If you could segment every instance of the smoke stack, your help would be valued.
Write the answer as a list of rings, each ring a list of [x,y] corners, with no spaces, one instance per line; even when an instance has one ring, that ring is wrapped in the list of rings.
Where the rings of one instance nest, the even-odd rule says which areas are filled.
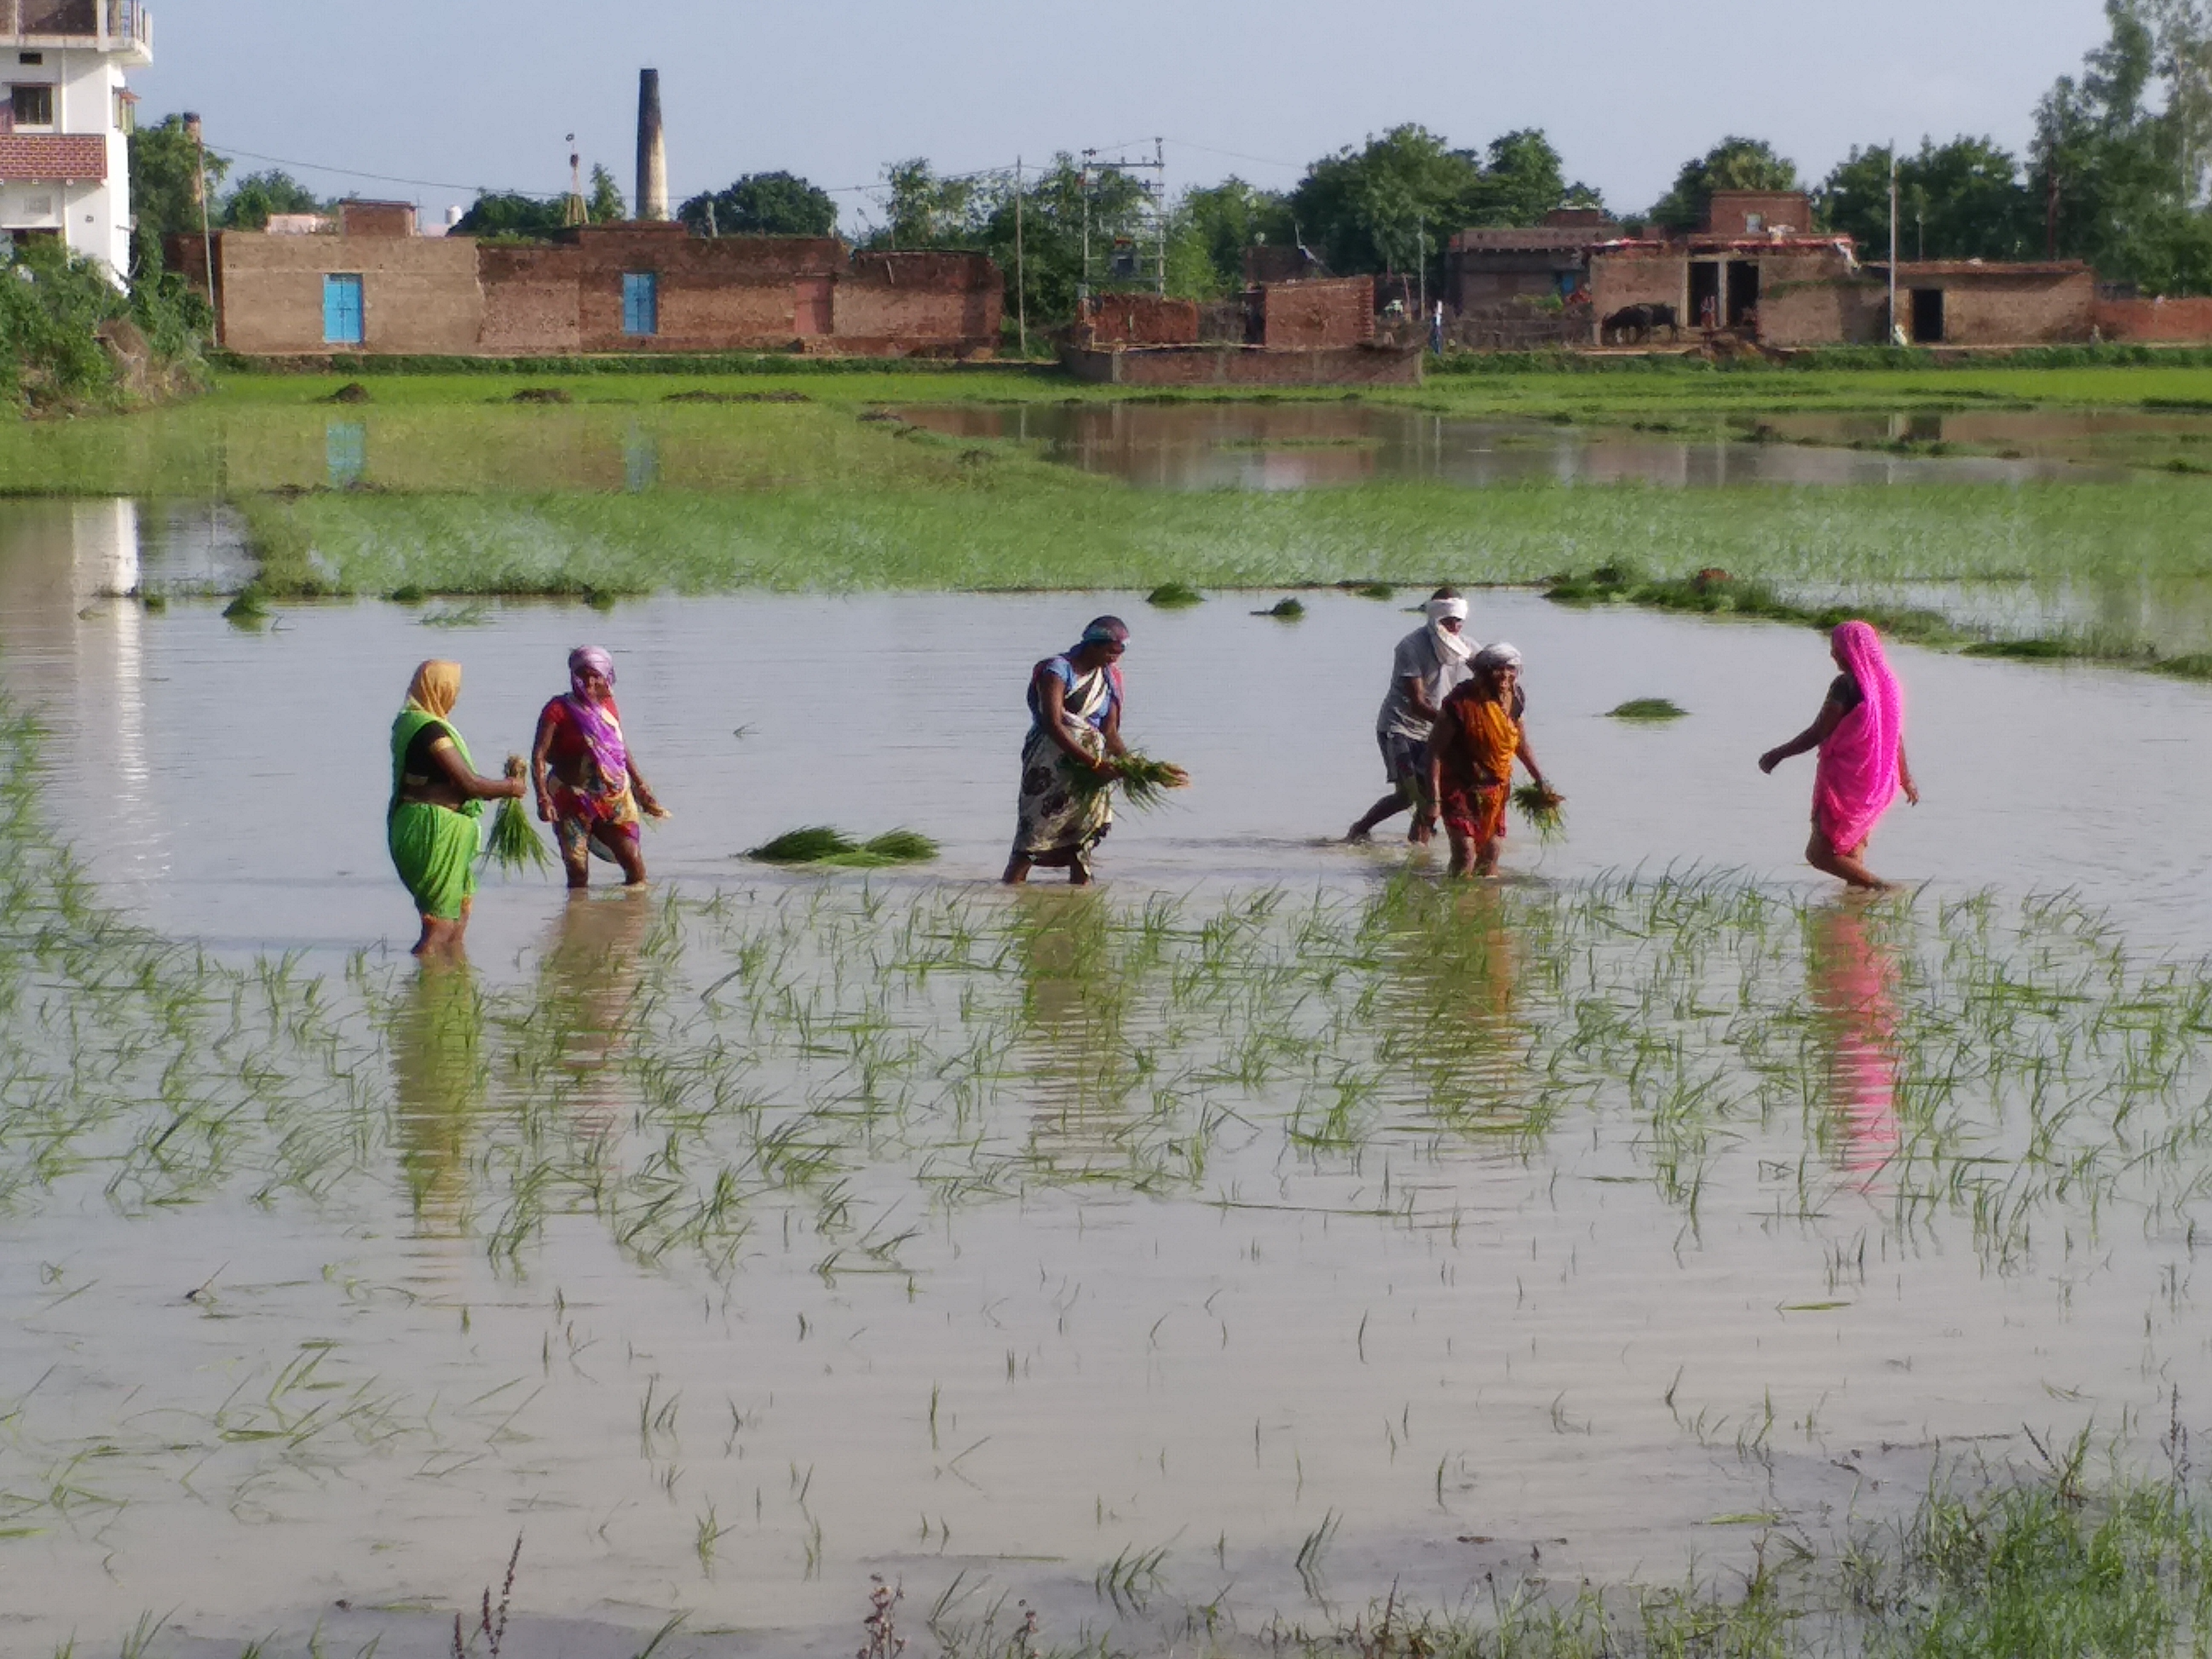
[[[669,217],[665,149],[663,131],[658,70],[647,68],[640,71],[637,142],[635,215],[640,220],[666,221]]]
[[[191,180],[190,199],[196,207],[204,201],[204,179],[202,121],[198,113],[186,111],[182,117],[183,134],[194,146],[196,157],[202,157],[199,166],[196,167]]]

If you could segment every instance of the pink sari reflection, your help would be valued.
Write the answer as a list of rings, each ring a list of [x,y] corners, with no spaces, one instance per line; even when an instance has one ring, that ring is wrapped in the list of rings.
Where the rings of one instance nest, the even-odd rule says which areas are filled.
[[[1808,988],[1816,1018],[1814,1026],[1828,1049],[1831,1099],[1838,1115],[1839,1167],[1865,1192],[1897,1151],[1899,1136],[1894,1102],[1899,1066],[1896,1031],[1897,968],[1892,955],[1870,931],[1862,902],[1848,898],[1815,911],[1810,920],[1807,960]]]

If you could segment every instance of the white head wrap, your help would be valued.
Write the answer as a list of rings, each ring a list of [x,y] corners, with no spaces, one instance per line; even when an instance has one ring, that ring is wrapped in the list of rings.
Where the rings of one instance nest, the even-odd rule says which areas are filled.
[[[1509,667],[1516,669],[1522,667],[1523,659],[1521,651],[1509,642],[1498,641],[1485,646],[1474,658],[1473,665],[1477,672],[1492,671]]]
[[[1469,613],[1468,603],[1462,597],[1428,599],[1424,608],[1429,621],[1429,630],[1441,660],[1446,663],[1464,662],[1472,651],[1471,643],[1456,632],[1440,625],[1449,618],[1464,623]]]

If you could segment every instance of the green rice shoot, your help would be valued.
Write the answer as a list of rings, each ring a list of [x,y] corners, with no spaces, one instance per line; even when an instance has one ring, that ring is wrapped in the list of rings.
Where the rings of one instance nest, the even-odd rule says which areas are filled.
[[[1524,821],[1534,830],[1541,845],[1549,845],[1565,838],[1563,808],[1564,796],[1545,786],[1531,781],[1513,790],[1512,802]]]
[[[1133,810],[1149,812],[1164,803],[1169,792],[1188,787],[1190,779],[1184,769],[1131,750],[1113,760],[1118,775],[1109,779],[1087,767],[1066,766],[1073,789],[1079,794],[1091,794],[1104,788],[1120,787],[1124,803]]]
[[[764,862],[791,866],[872,869],[930,861],[938,857],[941,849],[936,841],[911,829],[896,828],[863,842],[832,825],[814,825],[787,831],[748,851],[744,856]]]
[[[480,856],[481,862],[497,866],[502,872],[513,873],[529,869],[543,872],[551,867],[556,860],[518,799],[509,799],[502,800],[495,814],[487,842]]]
[[[1181,580],[1170,580],[1153,587],[1146,596],[1147,604],[1158,608],[1171,609],[1192,606],[1203,603],[1206,596],[1196,588]]]
[[[1664,697],[1643,697],[1626,701],[1607,712],[1607,718],[1632,721],[1667,721],[1686,717],[1687,711]]]
[[[1302,619],[1307,611],[1301,599],[1294,596],[1285,598],[1268,609],[1254,612],[1253,615],[1285,621],[1295,621]]]

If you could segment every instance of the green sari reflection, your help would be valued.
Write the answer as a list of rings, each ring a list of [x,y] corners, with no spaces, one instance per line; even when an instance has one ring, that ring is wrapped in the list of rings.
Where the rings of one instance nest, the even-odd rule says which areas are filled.
[[[488,1088],[483,999],[471,971],[461,963],[426,963],[391,1009],[386,1036],[393,1073],[400,1170],[416,1224],[427,1236],[453,1237],[463,1231],[467,1208],[467,1168],[471,1128],[483,1108]]]

